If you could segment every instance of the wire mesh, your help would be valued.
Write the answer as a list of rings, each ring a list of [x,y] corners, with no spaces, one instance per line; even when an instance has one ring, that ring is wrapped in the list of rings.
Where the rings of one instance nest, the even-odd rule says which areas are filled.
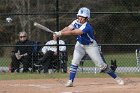
[[[79,8],[84,6],[89,8],[91,11],[91,16],[90,20],[89,20],[95,32],[96,38],[97,38],[97,42],[102,46],[102,51],[108,64],[110,64],[110,61],[116,59],[119,68],[116,70],[119,72],[137,72],[137,66],[136,59],[135,50],[140,47],[140,35],[139,37],[140,31],[139,23],[140,21],[140,1],[138,0],[82,0],[73,0],[75,1],[67,0],[21,0],[23,1],[15,0],[1,0],[0,3],[0,46],[0,59],[1,59],[0,63],[0,67],[8,67],[11,61],[11,51],[14,47],[15,43],[18,39],[18,33],[21,31],[26,31],[28,34],[28,38],[33,41],[43,42],[42,43],[42,45],[46,42],[51,39],[51,34],[42,30],[38,29],[32,25],[35,22],[37,22],[48,27],[49,28],[54,31],[58,31],[60,30],[71,23],[77,17],[76,15]],[[68,66],[71,62],[76,37],[74,36],[70,36],[68,37],[61,37],[66,43],[67,48],[68,46],[68,55],[69,57]],[[89,62],[85,62],[84,66],[87,67],[91,65],[94,66],[94,63],[87,61]]]

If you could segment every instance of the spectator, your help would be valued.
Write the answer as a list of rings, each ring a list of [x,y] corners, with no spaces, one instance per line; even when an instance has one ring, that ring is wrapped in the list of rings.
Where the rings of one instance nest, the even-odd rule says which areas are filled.
[[[13,55],[11,57],[12,60],[11,65],[11,72],[16,72],[14,71],[19,72],[20,72],[20,64],[24,65],[23,66],[23,72],[28,72],[29,70],[30,65],[31,67],[31,63],[30,58],[31,60],[32,47],[31,46],[27,46],[27,45],[31,45],[31,40],[30,42],[27,38],[27,33],[23,31],[24,32],[19,32],[19,41],[16,42],[16,46],[14,48]]]
[[[44,69],[44,73],[48,73],[48,69],[51,61],[52,62],[54,59],[58,59],[57,52],[57,46],[50,46],[48,45],[53,45],[57,44],[57,38],[54,34],[53,36],[53,40],[48,41],[42,49],[42,53],[44,54],[40,61],[39,60],[39,64],[43,64],[44,68],[42,69]],[[62,52],[66,51],[66,46],[59,46],[59,51]],[[66,43],[62,40],[59,40],[59,44],[64,44]]]

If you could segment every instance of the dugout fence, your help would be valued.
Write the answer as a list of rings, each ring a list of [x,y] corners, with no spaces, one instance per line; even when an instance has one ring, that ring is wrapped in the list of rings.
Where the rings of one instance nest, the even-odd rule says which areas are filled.
[[[95,1],[91,0],[73,0],[75,1],[67,0],[24,0],[20,1],[16,0],[1,0],[0,3],[0,63],[1,71],[6,68],[7,70],[10,60],[11,50],[14,46],[14,43],[18,40],[17,36],[20,31],[27,31],[29,39],[34,41],[45,42],[51,39],[51,34],[43,31],[34,27],[32,23],[37,22],[48,27],[54,31],[58,31],[71,23],[76,17],[77,12],[79,8],[84,6],[88,7],[91,11],[91,17],[89,21],[94,29],[97,41],[102,47],[102,51],[107,62],[110,64],[110,61],[116,59],[118,67],[117,72],[137,72],[137,65],[135,51],[136,49],[140,48],[140,26],[139,28],[140,20],[140,0],[103,0],[99,0]],[[66,45],[68,48],[68,53],[69,59],[68,66],[71,60],[75,42],[75,36],[70,36],[68,37],[60,37],[67,43]],[[85,62],[84,67],[86,73],[90,72],[94,72],[99,69],[92,69],[88,67],[95,65],[89,60]],[[11,21],[9,23],[6,19],[11,17]],[[81,71],[81,68],[78,68],[79,72]]]
[[[138,61],[135,51],[139,46],[140,48],[140,45],[139,44],[133,45],[126,45],[128,44],[123,45],[119,45],[115,44],[116,45],[112,44],[114,45],[107,44],[103,44],[103,46],[101,43],[102,48],[102,52],[106,61],[108,65],[111,65],[111,60],[116,60],[117,65],[117,69],[116,71],[120,73],[134,73],[139,72],[139,65],[137,63]],[[0,45],[0,48],[3,48],[4,52],[1,55],[3,54],[4,55],[0,57],[0,72],[9,72],[9,67],[11,60],[11,51],[15,45]],[[94,63],[90,60],[84,60],[84,64],[83,66],[79,65],[79,67],[78,72],[81,73],[98,73],[99,71],[99,69],[95,67]],[[67,67],[69,68],[72,58],[72,52],[74,48],[73,49],[74,45],[72,44],[66,44],[67,48],[68,58]],[[118,51],[118,48],[119,50],[121,46],[122,47],[121,51]],[[42,46],[41,44],[40,46]]]

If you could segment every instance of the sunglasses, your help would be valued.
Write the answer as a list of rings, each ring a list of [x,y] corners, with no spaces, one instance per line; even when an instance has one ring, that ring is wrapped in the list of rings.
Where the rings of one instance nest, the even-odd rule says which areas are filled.
[[[18,36],[21,38],[25,38],[27,36]]]

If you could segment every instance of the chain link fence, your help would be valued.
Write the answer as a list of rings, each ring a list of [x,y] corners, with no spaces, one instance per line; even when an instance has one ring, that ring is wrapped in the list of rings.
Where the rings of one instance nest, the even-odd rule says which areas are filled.
[[[139,72],[139,56],[135,54],[140,52],[135,50],[140,48],[140,26],[139,28],[140,20],[140,1],[138,0],[93,0],[75,0],[73,1],[69,0],[63,1],[65,0],[21,0],[23,1],[17,0],[1,0],[0,3],[0,58],[0,62],[1,72],[8,71],[11,61],[11,54],[16,41],[18,40],[18,33],[21,31],[27,31],[29,40],[35,41],[37,42],[41,42],[41,47],[46,42],[52,38],[52,34],[39,29],[33,26],[33,22],[37,22],[48,27],[50,29],[54,31],[58,31],[71,23],[76,17],[77,12],[79,8],[84,6],[88,7],[91,11],[91,19],[89,20],[94,29],[98,44],[101,45],[101,49],[107,63],[110,64],[111,60],[116,60],[118,67],[116,71],[121,73],[132,72]],[[66,43],[68,56],[68,60],[67,64],[69,68],[71,62],[76,36],[67,36],[61,37]],[[87,72],[94,73],[98,72],[98,71],[91,60],[85,60],[84,65],[79,65],[78,72]],[[92,66],[95,67],[96,68],[92,68]]]

